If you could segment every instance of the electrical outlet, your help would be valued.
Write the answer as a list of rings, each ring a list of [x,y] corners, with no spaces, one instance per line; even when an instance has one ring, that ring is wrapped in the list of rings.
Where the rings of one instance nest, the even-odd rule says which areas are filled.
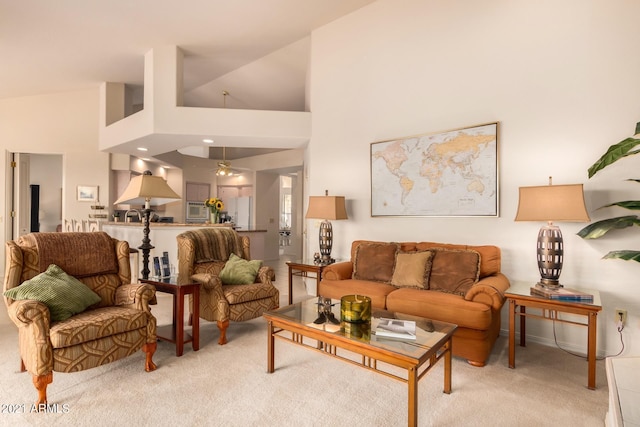
[[[627,311],[623,309],[616,309],[615,312],[615,319],[614,319],[616,323],[621,322],[623,326],[626,323]]]

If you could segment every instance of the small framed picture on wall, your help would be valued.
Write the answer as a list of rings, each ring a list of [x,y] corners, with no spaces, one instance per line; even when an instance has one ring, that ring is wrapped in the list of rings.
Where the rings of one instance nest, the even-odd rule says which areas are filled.
[[[98,192],[99,186],[77,186],[77,200],[80,201],[92,202],[98,200]]]

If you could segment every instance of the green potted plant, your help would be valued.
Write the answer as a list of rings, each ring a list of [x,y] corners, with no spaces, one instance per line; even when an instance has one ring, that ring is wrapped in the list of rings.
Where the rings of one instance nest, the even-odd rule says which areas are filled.
[[[640,153],[640,148],[637,148],[640,143],[640,122],[637,122],[635,135],[609,147],[606,153],[595,163],[588,170],[589,178],[593,177],[597,172],[623,158]],[[597,221],[581,229],[577,234],[584,239],[595,239],[604,236],[607,232],[617,229],[622,229],[636,225],[640,225],[640,218],[636,215],[628,215]],[[608,259],[615,259],[632,260],[640,262],[640,250],[616,250],[606,254],[603,258]],[[640,210],[640,200],[628,200],[612,203],[601,207],[601,208],[617,206],[634,211]],[[629,178],[628,181],[640,183],[640,179]]]

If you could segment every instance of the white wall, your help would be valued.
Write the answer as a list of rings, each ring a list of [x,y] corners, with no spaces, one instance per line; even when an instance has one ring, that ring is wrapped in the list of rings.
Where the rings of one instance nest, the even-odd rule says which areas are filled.
[[[109,154],[98,152],[98,117],[99,95],[98,88],[90,90],[0,100],[0,143],[6,160],[0,164],[0,179],[5,190],[5,197],[0,198],[0,230],[2,241],[10,240],[10,224],[5,220],[9,207],[7,198],[9,194],[10,182],[6,179],[8,172],[6,157],[12,152],[51,154],[61,154],[63,158],[62,166],[63,218],[88,218],[91,203],[76,201],[76,189],[78,185],[98,185],[102,202],[106,203],[109,192]],[[0,258],[4,260],[4,243],[0,248]],[[0,266],[4,275],[4,261]],[[0,310],[6,310],[3,303]]]
[[[586,170],[611,145],[632,134],[640,115],[640,55],[634,55],[640,35],[640,3],[620,0],[511,1],[451,2],[436,0],[381,0],[313,32],[312,42],[310,99],[313,135],[307,154],[308,194],[346,195],[349,221],[334,221],[334,258],[348,258],[352,239],[407,241],[423,240],[475,244],[493,244],[502,248],[502,270],[510,279],[534,282],[539,278],[535,258],[535,241],[540,224],[514,222],[519,186],[546,185],[548,176],[553,176],[555,184],[584,182],[588,209],[595,220],[616,214],[615,210],[595,210],[605,202],[638,198],[637,187],[621,185],[621,178],[632,178],[640,163],[640,156],[626,160],[621,174],[605,170],[589,181]],[[475,125],[499,120],[500,217],[496,218],[371,218],[369,151],[372,142]],[[623,332],[627,354],[640,354],[640,263],[599,259],[610,249],[639,248],[638,229],[629,230],[602,241],[585,242],[574,234],[586,224],[564,223],[565,259],[562,283],[600,290],[604,309],[599,317],[598,346],[601,353],[618,353],[621,344],[614,326],[613,311],[617,307],[629,310],[628,326]],[[586,328],[563,325],[556,327],[561,345],[585,352]],[[553,344],[551,322],[530,320],[527,332],[531,339]],[[307,256],[316,250],[316,229],[307,230]],[[506,306],[501,329],[508,330]]]

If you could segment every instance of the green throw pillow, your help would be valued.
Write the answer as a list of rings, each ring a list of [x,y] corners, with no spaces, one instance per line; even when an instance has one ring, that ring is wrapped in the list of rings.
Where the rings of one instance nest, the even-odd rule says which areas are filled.
[[[232,285],[251,284],[255,282],[255,279],[262,264],[262,261],[258,260],[249,261],[239,257],[232,253],[229,259],[225,264],[219,275],[220,278],[223,284]]]
[[[83,311],[90,306],[101,302],[101,297],[84,284],[75,278],[67,274],[55,264],[51,264],[46,271],[24,282],[20,286],[4,291],[4,296],[16,300],[35,300],[44,303],[50,310],[51,321],[61,321]]]

